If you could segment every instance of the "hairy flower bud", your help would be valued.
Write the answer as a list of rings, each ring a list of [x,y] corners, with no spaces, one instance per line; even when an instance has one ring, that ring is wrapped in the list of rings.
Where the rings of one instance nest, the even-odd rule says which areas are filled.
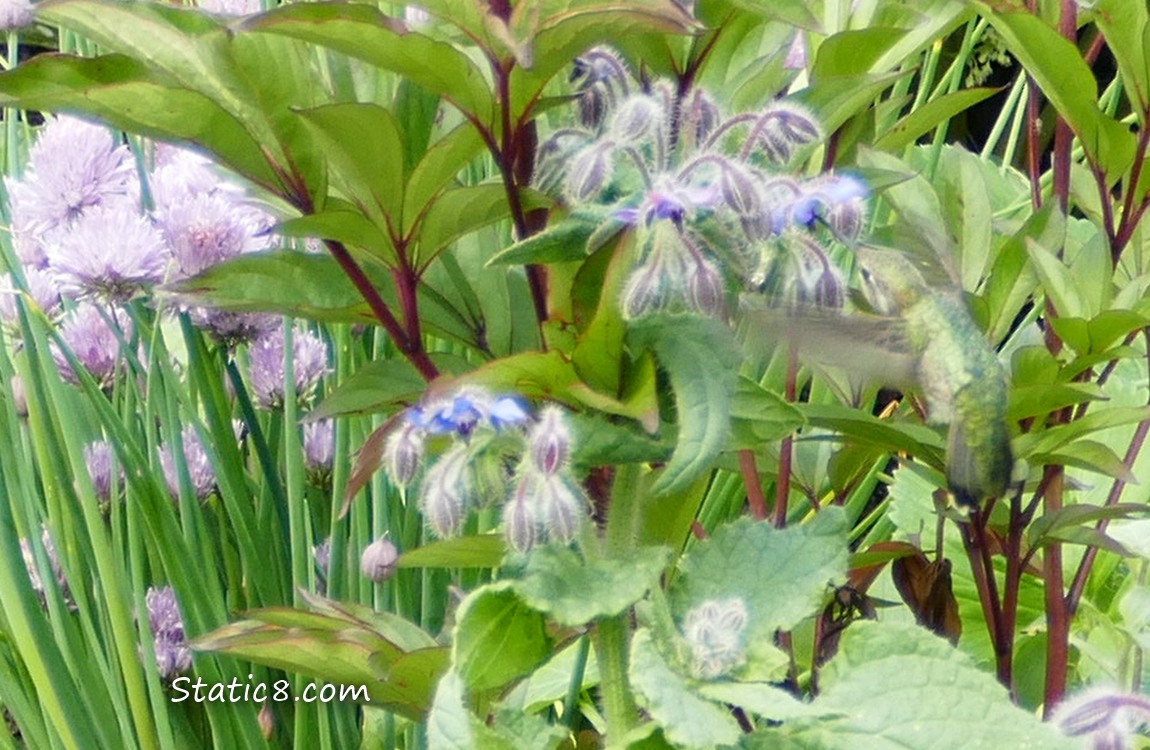
[[[742,599],[733,598],[725,600],[709,600],[688,611],[683,621],[683,634],[691,648],[693,673],[700,679],[713,679],[728,673],[741,664],[745,657],[744,637],[748,616],[746,605]]]
[[[813,116],[803,108],[789,102],[776,102],[761,113],[750,134],[745,149],[761,148],[769,161],[781,165],[788,163],[793,156],[796,148],[817,141],[821,136],[821,132]]]
[[[695,311],[707,316],[716,317],[723,313],[725,305],[725,297],[722,276],[715,264],[707,260],[700,259],[689,263],[686,281],[688,305]]]
[[[565,182],[565,193],[568,199],[576,204],[594,200],[603,189],[611,175],[613,165],[614,143],[610,141],[603,141],[591,145],[577,152],[572,159]]]
[[[1082,746],[1098,750],[1126,750],[1134,746],[1132,742],[1138,734],[1138,728],[1150,720],[1150,699],[1143,695],[1129,694],[1103,688],[1094,688],[1067,698],[1054,713],[1051,722],[1066,736],[1083,738],[1090,744]]]
[[[692,89],[688,99],[682,109],[680,131],[680,136],[685,142],[687,148],[692,149],[705,142],[718,125],[721,119],[718,107],[704,89],[696,87]]]
[[[519,478],[504,506],[503,515],[505,536],[510,547],[521,554],[531,550],[538,541],[538,522],[536,516],[534,499],[539,481],[538,476],[528,472]]]
[[[424,449],[424,437],[421,429],[404,420],[388,438],[384,447],[384,463],[388,476],[397,487],[407,487],[416,476],[422,464]]]
[[[650,139],[660,126],[665,116],[663,109],[659,101],[649,96],[640,94],[628,98],[620,104],[611,118],[609,130],[611,137],[622,143],[638,143]]]
[[[474,492],[471,473],[468,469],[469,453],[465,444],[458,444],[442,456],[429,468],[422,484],[419,505],[431,530],[440,538],[452,538],[460,532]]]
[[[565,474],[556,474],[544,478],[538,483],[536,500],[538,507],[539,519],[550,538],[563,543],[568,543],[576,536],[583,518],[586,504],[581,491],[577,490]]]
[[[360,570],[363,575],[374,582],[381,582],[389,579],[394,575],[399,555],[395,544],[386,537],[380,537],[365,548],[360,559]]]
[[[622,302],[622,313],[627,320],[636,320],[661,310],[667,302],[667,287],[662,270],[662,265],[657,258],[651,258],[633,270],[625,286]]]
[[[562,410],[555,406],[549,406],[541,410],[539,420],[528,436],[529,452],[536,469],[546,476],[551,476],[565,468],[569,457],[571,436]]]

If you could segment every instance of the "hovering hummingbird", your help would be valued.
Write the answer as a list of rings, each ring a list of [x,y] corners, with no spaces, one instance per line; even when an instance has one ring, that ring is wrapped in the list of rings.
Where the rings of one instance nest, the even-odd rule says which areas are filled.
[[[909,256],[897,250],[868,246],[855,247],[864,295],[876,314],[849,313],[811,306],[782,310],[767,308],[768,326],[781,328],[780,335],[796,345],[801,358],[812,362],[836,366],[888,385],[917,386],[925,399],[928,422],[948,425],[945,479],[958,505],[977,508],[984,499],[1001,496],[1007,488],[1013,463],[1007,417],[1008,386],[1006,373],[972,317],[957,288],[930,284]]]

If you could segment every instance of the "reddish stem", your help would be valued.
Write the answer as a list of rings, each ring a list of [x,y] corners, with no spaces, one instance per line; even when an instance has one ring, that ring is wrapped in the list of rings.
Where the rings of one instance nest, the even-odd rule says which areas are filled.
[[[1064,591],[1062,548],[1060,543],[1052,542],[1046,549],[1043,562],[1044,591],[1047,629],[1046,670],[1044,692],[1044,713],[1048,717],[1061,701],[1065,691],[1068,668],[1069,644],[1069,612]],[[1045,495],[1045,512],[1049,514],[1057,512],[1062,506],[1064,467],[1051,465],[1044,467],[1044,476],[1047,480],[1047,491]]]
[[[757,520],[765,520],[768,516],[768,511],[757,468],[753,451],[749,449],[742,449],[738,451],[740,470],[746,487],[748,503],[753,518]]]

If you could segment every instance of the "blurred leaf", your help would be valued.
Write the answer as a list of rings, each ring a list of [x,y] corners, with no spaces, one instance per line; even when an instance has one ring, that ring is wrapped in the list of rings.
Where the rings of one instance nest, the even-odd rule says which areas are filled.
[[[1093,383],[1079,383],[1075,382],[1028,385],[1012,388],[1010,392],[1009,420],[1013,422],[1028,418],[1051,413],[1066,407],[1090,401],[1103,400],[1107,397],[1100,387]]]
[[[774,2],[764,3],[753,0],[729,0],[729,5],[767,20],[779,20],[803,29],[816,32],[821,31],[821,25],[813,14],[808,4],[802,0],[778,0]]]
[[[1043,19],[1030,12],[996,12],[988,10],[983,14],[1001,35],[1008,49],[1021,63],[1037,83],[1042,92],[1065,119],[1078,137],[1091,161],[1102,169],[1110,185],[1121,177],[1130,166],[1134,153],[1134,137],[1126,126],[1102,112],[1098,105],[1098,91],[1095,77],[1075,45],[1063,37]]]
[[[726,709],[717,704],[699,697],[690,687],[686,679],[671,669],[653,643],[650,631],[644,628],[637,631],[632,639],[628,668],[629,680],[651,717],[662,727],[667,738],[678,748],[706,750],[738,743],[741,734],[738,724]]]
[[[905,116],[875,141],[874,147],[881,150],[896,153],[912,144],[921,136],[934,129],[941,123],[950,119],[999,92],[1001,88],[970,88],[939,96]]]
[[[1066,465],[1091,471],[1129,483],[1137,483],[1137,479],[1119,456],[1108,445],[1095,441],[1083,439],[1077,439],[1061,448],[1048,451],[1037,451],[1029,455],[1027,460],[1034,464]]]
[[[985,275],[987,264],[992,258],[994,208],[989,193],[986,162],[976,155],[955,146],[943,149],[938,169],[936,182],[944,218],[955,241],[956,280],[963,290],[975,291]]]
[[[594,254],[581,266],[572,295],[580,288],[597,295],[593,315],[578,339],[572,358],[576,371],[590,387],[607,394],[616,394],[621,389],[624,363],[624,346],[627,329],[622,313],[622,298],[626,283],[634,269],[635,233],[625,232],[619,236],[619,240]],[[601,266],[603,270],[602,280],[593,280]]]
[[[765,718],[777,721],[803,717],[833,716],[834,712],[824,712],[815,704],[804,702],[798,699],[788,691],[773,684],[763,683],[724,681],[714,681],[700,684],[697,692],[702,696],[714,701],[738,707]]]
[[[552,643],[545,631],[545,622],[542,613],[529,609],[506,582],[484,586],[472,592],[459,607],[453,639],[453,667],[469,687],[478,690],[500,687],[516,678],[529,673],[551,654]]]
[[[1056,510],[1047,512],[1035,519],[1027,530],[1027,542],[1032,547],[1044,545],[1052,534],[1073,527],[1080,527],[1101,520],[1127,519],[1140,515],[1150,514],[1150,507],[1133,503],[1119,503],[1114,505],[1100,506],[1083,504],[1069,505]]]
[[[805,423],[802,412],[780,396],[745,377],[739,376],[731,409],[732,427],[732,438],[728,449],[756,449],[767,443],[789,435]]]
[[[593,413],[577,413],[569,416],[573,434],[572,466],[578,471],[590,469],[598,466],[648,462],[661,462],[667,459],[674,447],[674,443],[666,437],[659,439],[651,436],[633,423],[621,423]]]
[[[1041,431],[1024,434],[1015,438],[1014,445],[1017,457],[1024,458],[1036,453],[1048,453],[1064,447],[1074,441],[1101,430],[1141,421],[1150,417],[1150,410],[1146,407],[1117,407],[1101,410],[1093,410],[1082,418]]]
[[[988,338],[993,342],[998,342],[1007,334],[1019,311],[1037,288],[1038,280],[1029,258],[1027,248],[1031,240],[1043,248],[1062,247],[1065,239],[1066,227],[1065,217],[1057,208],[1057,203],[1051,200],[1038,212],[1028,218],[1021,229],[1017,232],[999,248],[987,280],[985,296],[990,315]]]
[[[677,446],[651,491],[657,495],[681,490],[708,468],[724,447],[729,432],[730,410],[736,384],[735,373],[739,357],[730,329],[717,320],[689,315],[654,315],[631,323],[631,340],[637,348],[650,348],[668,374],[676,403],[678,430]]]
[[[497,253],[488,261],[488,265],[507,264],[522,264],[563,262],[581,260],[587,256],[587,241],[599,227],[599,223],[572,216],[508,247]]]
[[[837,654],[825,665],[820,676],[821,693],[812,706],[825,712],[820,716],[784,722],[781,727],[756,730],[745,744],[751,750],[785,747],[831,749],[902,750],[931,747],[944,748],[1009,747],[1018,750],[1069,750],[1078,746],[1075,740],[1061,736],[1056,728],[1012,704],[1006,691],[990,673],[978,668],[971,657],[915,625],[859,621],[844,632]]]
[[[427,387],[427,383],[409,360],[396,358],[367,362],[331,391],[308,416],[313,420],[327,417],[374,413],[399,404],[409,404],[418,401]]]
[[[494,109],[494,101],[482,72],[465,54],[451,45],[408,30],[403,23],[386,16],[373,6],[326,2],[283,6],[248,19],[244,24],[245,29],[286,36],[333,49],[381,68],[392,71],[443,97],[465,112],[473,115],[482,123],[490,123]]]
[[[795,405],[812,426],[839,432],[849,441],[864,445],[872,445],[891,452],[907,453],[935,468],[941,468],[943,453],[939,436],[928,427],[889,420],[881,420],[858,410],[843,406],[801,403]]]
[[[743,519],[721,526],[707,539],[696,544],[680,564],[681,571],[669,591],[673,609],[678,617],[708,600],[738,598],[746,604],[748,615],[748,642],[773,639],[775,630],[791,628],[819,609],[831,584],[845,580],[848,558],[845,515],[840,508],[826,508],[805,524],[778,530],[768,524]]]
[[[511,584],[522,599],[532,607],[546,613],[559,624],[572,627],[583,625],[593,620],[619,614],[641,599],[653,585],[658,585],[658,579],[668,562],[668,550],[663,547],[639,547],[622,559],[585,559],[572,548],[551,544],[533,550],[528,557],[522,577]]]
[[[396,562],[399,568],[495,568],[499,566],[506,552],[506,542],[501,534],[482,534],[480,535],[434,541],[403,553]]]
[[[823,40],[819,46],[811,73],[812,82],[816,87],[822,83],[824,79],[859,75],[871,72],[873,64],[899,40],[904,36],[905,30],[878,26],[871,26],[864,29],[849,30],[836,33]]]
[[[1138,105],[1133,108],[1141,121],[1145,124],[1145,114],[1150,106],[1150,13],[1145,2],[1141,0],[1101,0],[1091,7],[1093,19],[1106,39],[1107,46],[1116,59],[1126,94]]]
[[[276,231],[288,237],[314,238],[337,241],[349,247],[363,250],[389,263],[395,263],[396,259],[395,250],[390,238],[377,226],[361,213],[355,211],[338,209],[324,211],[288,220],[277,225]]]

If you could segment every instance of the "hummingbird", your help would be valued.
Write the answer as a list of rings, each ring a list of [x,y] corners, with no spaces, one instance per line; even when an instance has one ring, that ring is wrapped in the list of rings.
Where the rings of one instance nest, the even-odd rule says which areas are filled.
[[[780,335],[795,345],[801,358],[811,362],[836,366],[886,385],[918,388],[925,401],[928,423],[947,425],[945,480],[959,507],[978,508],[985,499],[1001,496],[1007,489],[1013,464],[1007,415],[1008,382],[1005,370],[975,322],[956,285],[929,283],[910,255],[894,249],[860,245],[855,247],[863,295],[875,314],[806,306],[768,312],[769,326],[781,328]]]

